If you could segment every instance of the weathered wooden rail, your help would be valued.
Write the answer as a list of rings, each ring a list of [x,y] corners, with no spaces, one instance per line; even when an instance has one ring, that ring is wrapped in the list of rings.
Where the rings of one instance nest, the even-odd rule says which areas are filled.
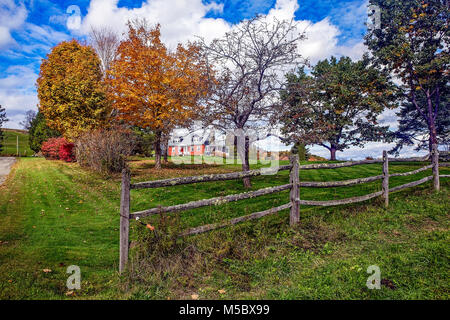
[[[283,210],[290,209],[290,226],[298,223],[300,219],[300,205],[317,206],[331,206],[361,202],[380,196],[384,198],[385,206],[389,206],[389,193],[415,186],[433,180],[434,189],[438,191],[440,187],[439,177],[449,177],[449,175],[439,175],[439,165],[449,167],[448,163],[439,164],[437,147],[433,145],[431,164],[409,172],[389,174],[389,162],[401,162],[424,161],[424,158],[409,158],[405,159],[389,158],[384,150],[382,160],[369,160],[338,163],[326,163],[303,165],[299,165],[297,154],[290,157],[290,165],[280,166],[277,171],[290,170],[289,183],[278,186],[265,188],[254,191],[195,201],[171,206],[150,208],[146,210],[130,213],[130,189],[158,188],[205,182],[233,180],[263,175],[263,170],[253,170],[241,172],[184,177],[130,184],[130,172],[128,168],[124,169],[122,173],[122,183],[120,213],[120,252],[119,271],[122,272],[126,267],[128,259],[129,243],[129,219],[138,219],[152,215],[189,210],[206,206],[218,205],[280,192],[290,189],[290,201],[283,205],[247,215],[238,217],[224,222],[204,225],[186,230],[180,236],[185,236],[197,234],[274,214]],[[382,174],[376,176],[339,181],[318,182],[308,181],[299,181],[299,171],[315,169],[333,169],[373,163],[383,163],[383,169]],[[326,201],[300,200],[300,187],[324,188],[346,186],[372,182],[382,179],[382,190],[380,191],[361,196],[343,199]],[[389,188],[389,178],[392,177],[413,175],[432,168],[433,175],[415,181],[391,188]]]

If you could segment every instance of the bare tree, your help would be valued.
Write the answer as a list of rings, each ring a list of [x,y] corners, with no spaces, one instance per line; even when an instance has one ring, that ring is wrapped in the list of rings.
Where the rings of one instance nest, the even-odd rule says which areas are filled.
[[[115,31],[110,28],[105,26],[105,27],[96,28],[92,27],[90,34],[90,42],[96,51],[101,61],[103,74],[106,76],[106,72],[110,69],[111,63],[116,59],[117,55],[117,48],[120,42],[119,36]]]
[[[25,115],[25,119],[18,124],[24,128],[22,129],[28,130],[30,129],[32,121],[34,120],[37,114],[37,112],[33,110],[28,110]]]
[[[278,93],[282,86],[281,80],[282,76],[287,69],[304,62],[297,49],[297,43],[305,38],[304,33],[298,32],[294,21],[276,20],[269,21],[264,17],[260,16],[253,19],[244,21],[236,26],[221,39],[214,39],[211,44],[207,44],[201,39],[202,46],[212,69],[215,69],[210,99],[203,116],[207,124],[211,124],[225,132],[234,131],[237,147],[244,171],[249,170],[249,140],[248,129],[262,128],[262,124],[267,125],[270,116],[274,111],[274,105],[278,103],[279,97]],[[250,179],[244,178],[244,187],[251,187]]]

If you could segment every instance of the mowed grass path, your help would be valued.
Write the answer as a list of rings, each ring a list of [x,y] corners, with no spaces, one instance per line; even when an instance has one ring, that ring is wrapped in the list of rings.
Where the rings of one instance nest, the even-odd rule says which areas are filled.
[[[130,298],[143,299],[189,298],[194,292],[202,299],[222,298],[317,299],[386,299],[449,298],[449,180],[441,179],[442,191],[438,194],[431,193],[431,183],[391,195],[391,207],[385,211],[379,198],[361,204],[327,208],[301,207],[301,226],[288,228],[288,212],[186,239],[193,246],[205,253],[203,257],[214,262],[188,274],[175,274],[165,279],[154,277],[143,283],[128,282],[117,275],[118,264],[120,176],[113,176],[106,179],[81,169],[78,165],[40,159],[20,159],[6,183],[0,189],[0,299]],[[241,181],[225,181],[167,188],[132,191],[132,212],[160,205],[169,205],[245,191]],[[187,227],[219,221],[261,210],[288,202],[288,191],[254,199],[188,211],[180,215],[182,226]],[[132,161],[133,182],[187,175],[236,171],[239,166],[171,165],[160,172],[153,171],[151,161]],[[381,165],[376,164],[330,170],[305,170],[300,173],[300,180],[319,181],[342,180],[381,174]],[[380,181],[359,186],[323,189],[301,188],[301,199],[327,200],[350,197],[380,190]],[[82,273],[82,289],[74,296],[66,296],[66,270],[69,265],[79,265]],[[388,285],[379,290],[366,290],[367,266],[379,265]],[[284,171],[275,176],[263,176],[252,179],[254,189],[288,183],[288,172]],[[432,174],[429,170],[413,176],[391,178],[391,187]],[[390,172],[404,172],[418,168],[421,164],[403,163],[390,165]],[[136,240],[136,232],[140,225],[131,221],[131,237]],[[148,220],[158,228],[158,218]],[[442,174],[449,174],[450,170],[442,168]]]

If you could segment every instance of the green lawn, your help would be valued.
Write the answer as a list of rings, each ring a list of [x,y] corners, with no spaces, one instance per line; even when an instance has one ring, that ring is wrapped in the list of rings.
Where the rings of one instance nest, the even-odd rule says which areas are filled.
[[[163,235],[172,231],[219,221],[261,210],[288,202],[288,192],[281,193],[224,205],[188,211],[165,218],[141,219],[154,225],[162,240],[156,242],[153,233],[135,221],[131,221],[132,248],[129,274],[118,276],[119,208],[120,176],[104,178],[81,169],[78,165],[35,158],[20,158],[10,177],[0,189],[0,299],[107,299],[116,298],[139,299],[169,299],[189,298],[194,294],[204,299],[449,299],[449,179],[441,179],[441,193],[432,193],[430,182],[392,195],[389,209],[383,209],[381,198],[359,204],[327,208],[301,207],[301,225],[292,229],[288,225],[288,212],[185,239],[176,239]],[[245,191],[240,181],[225,181],[167,188],[132,191],[132,212],[159,205],[169,205]],[[154,171],[152,161],[135,159],[132,163],[132,182],[180,176],[241,170],[239,166],[169,165],[160,172]],[[323,181],[340,180],[381,174],[381,164],[375,164],[330,170],[305,170],[300,172],[300,180]],[[319,200],[339,199],[379,191],[381,181],[358,186],[323,189],[301,188],[301,198]],[[82,276],[81,289],[72,296],[66,296],[66,268],[70,265],[80,265]],[[275,176],[260,176],[252,179],[254,189],[288,183],[288,172],[284,171]],[[381,290],[368,290],[365,285],[368,275],[365,270],[371,265],[379,265],[384,284]],[[391,178],[391,187],[432,174],[429,170],[413,176]],[[390,172],[406,172],[424,165],[410,163],[391,164]],[[442,174],[450,174],[450,168],[441,168]]]
[[[4,135],[3,149],[0,153],[0,156],[17,156],[17,138],[18,136],[19,154],[21,156],[30,156],[34,154],[34,153],[29,146],[28,133],[21,130],[7,129],[3,129]]]

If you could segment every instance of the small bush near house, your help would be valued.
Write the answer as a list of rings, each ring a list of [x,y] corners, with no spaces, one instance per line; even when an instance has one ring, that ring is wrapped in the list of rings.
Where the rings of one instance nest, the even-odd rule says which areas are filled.
[[[126,166],[126,157],[132,153],[136,142],[135,135],[131,130],[120,127],[113,127],[115,128],[103,129],[99,129],[88,132],[79,137],[75,143],[76,153],[76,159],[81,166],[87,167],[102,174],[115,173],[119,172]]]

